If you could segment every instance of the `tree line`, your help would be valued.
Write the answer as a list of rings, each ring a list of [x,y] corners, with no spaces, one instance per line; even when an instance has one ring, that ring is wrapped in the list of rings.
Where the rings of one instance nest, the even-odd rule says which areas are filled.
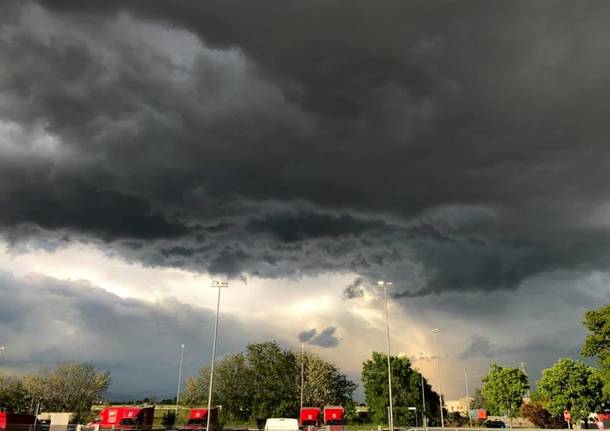
[[[504,367],[492,363],[488,372],[482,380],[482,385],[475,394],[473,408],[486,408],[492,415],[524,416],[541,428],[554,428],[567,426],[562,416],[564,411],[569,411],[573,421],[586,421],[590,413],[605,411],[610,407],[610,303],[598,309],[589,311],[585,315],[583,323],[589,332],[584,341],[581,351],[583,357],[596,358],[597,362],[594,368],[583,361],[570,358],[561,358],[551,367],[544,370],[536,385],[536,390],[532,392],[530,402],[524,403],[524,398],[530,391],[528,378],[524,371],[518,368]]]
[[[272,417],[298,417],[302,389],[304,406],[343,405],[348,420],[354,419],[355,406],[353,395],[357,385],[335,365],[310,352],[296,352],[282,349],[277,342],[250,343],[243,352],[228,355],[220,360],[215,372],[213,404],[222,406],[223,421],[244,421]],[[505,367],[492,363],[473,399],[470,408],[485,408],[491,415],[525,416],[538,426],[545,428],[564,426],[561,414],[568,409],[575,421],[586,421],[589,413],[603,411],[610,407],[610,304],[586,313],[584,323],[589,332],[582,347],[581,355],[598,359],[595,368],[582,361],[562,357],[551,367],[543,371],[535,390],[531,394],[528,378],[524,371],[515,367]],[[47,411],[72,411],[79,419],[89,414],[92,405],[103,401],[111,381],[110,372],[97,370],[92,364],[67,362],[59,365],[54,369],[20,377],[0,375],[0,409],[18,413],[34,412],[36,406]],[[422,385],[425,399],[425,415],[430,426],[439,425],[440,397],[421,374],[414,369],[408,357],[390,357],[395,426],[411,426],[422,416]],[[375,423],[386,423],[388,418],[387,355],[373,351],[371,358],[362,363],[362,382],[370,419]],[[208,404],[209,366],[203,366],[197,375],[187,379],[181,401],[183,405],[199,406]],[[449,423],[460,426],[460,419],[446,414]],[[301,389],[301,366],[305,383]],[[531,395],[529,402],[524,404],[525,395]]]
[[[34,413],[35,411],[74,412],[76,421],[89,414],[92,405],[103,401],[107,390],[111,382],[111,377],[109,371],[99,371],[91,363],[83,363],[68,362],[59,364],[52,370],[46,369],[37,374],[29,374],[21,377],[4,375],[0,374],[0,410],[16,413]]]
[[[352,406],[353,393],[357,385],[353,382],[333,364],[310,352],[298,353],[288,350],[282,350],[276,342],[250,343],[244,353],[236,353],[224,357],[215,369],[213,392],[213,404],[222,406],[222,415],[225,420],[245,421],[258,418],[279,417],[297,417],[299,412],[301,388],[301,363],[304,371],[303,400],[305,406],[321,406],[333,404]],[[208,366],[204,366],[197,375],[187,380],[181,402],[188,405],[203,405],[207,403],[210,373]]]

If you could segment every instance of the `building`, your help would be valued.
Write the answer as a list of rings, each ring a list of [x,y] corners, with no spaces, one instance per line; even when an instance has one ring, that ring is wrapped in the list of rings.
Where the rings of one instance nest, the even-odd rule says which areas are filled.
[[[470,406],[473,400],[473,397],[465,397],[455,400],[446,400],[444,404],[446,409],[449,413],[459,413],[463,415],[467,415],[469,410],[470,410]]]

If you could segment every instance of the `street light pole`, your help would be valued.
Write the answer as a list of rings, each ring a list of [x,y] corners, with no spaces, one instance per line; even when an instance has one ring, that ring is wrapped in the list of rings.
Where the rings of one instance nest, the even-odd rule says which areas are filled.
[[[423,367],[423,353],[420,353],[420,374],[421,382],[422,404],[422,427],[427,428],[426,414],[425,411],[425,388],[424,384]]]
[[[469,420],[469,425],[472,429],[472,419],[470,413],[470,399],[469,392],[468,377],[467,370],[465,367],[464,372],[465,383],[466,395],[467,409],[467,413]]]
[[[394,431],[393,418],[393,408],[392,393],[391,370],[391,359],[390,338],[389,315],[389,311],[387,293],[387,287],[392,287],[393,283],[389,282],[379,281],[378,285],[384,288],[384,294],[386,317],[386,330],[387,352],[387,363],[388,377],[389,399],[389,430]]]
[[[439,392],[440,408],[441,428],[444,428],[443,398],[441,382],[440,369],[440,359],[437,339],[437,335],[440,330],[437,328],[435,328],[430,331],[434,334],[434,340],[436,352],[437,364],[437,372]]]
[[[215,358],[216,354],[217,336],[219,320],[219,313],[221,293],[221,287],[228,287],[228,282],[224,281],[212,281],[212,287],[218,287],[217,305],[215,325],[214,335],[213,340],[213,344],[212,357],[210,371],[210,378],[208,396],[207,414],[207,418],[206,431],[209,431],[210,422],[211,414],[211,407],[213,384],[214,372]]]
[[[178,413],[179,404],[180,392],[181,378],[183,362],[184,350],[185,345],[181,343],[181,350],[180,361],[178,378],[177,391],[176,401],[175,414],[175,418],[174,423],[177,423]]]
[[[302,410],[303,406],[304,384],[304,344],[301,344],[301,378],[300,399],[300,407]]]

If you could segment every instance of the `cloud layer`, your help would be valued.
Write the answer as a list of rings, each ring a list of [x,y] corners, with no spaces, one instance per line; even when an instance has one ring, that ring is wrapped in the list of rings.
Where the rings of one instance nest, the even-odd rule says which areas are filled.
[[[201,4],[149,2],[67,2],[11,2],[1,25],[0,128],[2,226],[7,238],[54,235],[111,243],[114,250],[152,265],[177,266],[234,276],[250,274],[272,277],[331,271],[355,271],[370,280],[386,273],[407,285],[401,296],[449,290],[513,288],[532,275],[563,268],[607,268],[607,170],[604,164],[605,106],[605,46],[607,5],[575,10],[570,3],[502,6],[476,2],[437,5],[414,2],[376,7],[368,2],[341,12],[343,27],[334,25],[340,6],[322,3],[258,10],[211,3]],[[289,44],[275,43],[269,34],[281,35]],[[307,22],[319,22],[313,39]],[[267,22],[271,33],[254,25]]]
[[[482,1],[405,1],[344,3],[323,1],[251,4],[238,0],[201,2],[148,0],[118,1],[7,1],[0,24],[0,237],[14,254],[64,249],[84,243],[131,263],[243,280],[309,280],[324,276],[351,277],[339,289],[329,288],[341,303],[361,314],[351,320],[344,315],[290,330],[304,341],[329,351],[347,348],[338,340],[365,320],[367,337],[376,330],[376,316],[366,305],[379,299],[374,280],[392,280],[397,287],[390,292],[401,314],[414,313],[419,329],[442,316],[447,324],[469,320],[481,328],[462,326],[461,344],[452,348],[463,360],[546,350],[557,352],[558,333],[546,340],[541,333],[510,345],[497,326],[518,319],[506,304],[514,304],[524,325],[556,324],[545,304],[579,292],[577,313],[608,300],[592,293],[590,279],[604,278],[609,267],[610,215],[608,124],[609,29],[610,5],[604,2],[541,1],[499,4]],[[4,276],[4,288],[23,295],[39,290],[51,300],[71,305],[49,335],[67,333],[82,337],[75,328],[97,329],[174,327],[181,328],[177,303],[150,304],[107,296],[103,291],[58,287],[61,281],[23,282]],[[53,318],[32,293],[20,301],[24,314],[29,303],[49,319]],[[0,330],[26,324],[6,308]],[[129,353],[128,341],[100,340]],[[581,332],[571,329],[569,353],[573,351]],[[193,320],[208,319],[197,309],[187,309]],[[64,357],[43,347],[35,356]],[[78,345],[97,351],[86,336]],[[95,314],[116,317],[118,327]],[[145,335],[133,329],[129,341]],[[367,341],[351,339],[364,351]],[[157,315],[166,325],[146,320]],[[528,331],[518,321],[513,331]]]

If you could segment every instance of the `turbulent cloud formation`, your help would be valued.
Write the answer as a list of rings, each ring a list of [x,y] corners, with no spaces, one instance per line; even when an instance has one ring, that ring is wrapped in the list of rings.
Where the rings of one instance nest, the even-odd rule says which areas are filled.
[[[455,321],[466,317],[481,327],[464,334],[454,351],[468,359],[525,352],[574,352],[581,332],[569,332],[570,346],[559,347],[560,332],[547,339],[537,333],[510,346],[483,330],[515,315],[508,303],[521,307],[518,314],[526,322],[536,322],[550,298],[564,305],[576,300],[578,313],[608,299],[593,294],[587,282],[609,269],[610,219],[608,98],[610,5],[604,2],[537,1],[499,4],[483,1],[355,1],[350,4],[322,1],[249,4],[245,1],[77,0],[6,1],[0,27],[0,239],[15,254],[87,244],[130,263],[244,280],[310,280],[327,275],[345,276],[344,289],[332,293],[376,331],[378,316],[366,306],[379,295],[375,280],[393,280],[392,296],[401,313],[414,313],[423,323],[433,312]],[[349,332],[347,325],[328,319],[289,330],[303,341],[319,347],[343,347],[334,331]],[[569,291],[584,292],[581,299],[570,298]]]
[[[39,2],[9,2],[1,23],[0,128],[2,230],[14,244],[39,236],[103,241],[127,258],[158,265],[240,276],[274,277],[351,270],[370,280],[385,274],[406,282],[397,296],[422,295],[450,290],[514,288],[530,276],[557,269],[608,268],[607,202],[606,133],[605,65],[608,5],[597,3],[579,9],[568,3],[494,5],[478,1],[442,4],[413,2],[379,5],[363,2],[347,10],[328,2],[249,8],[224,2],[198,2]],[[309,22],[317,22],[314,38]]]
[[[470,338],[469,346],[462,352],[460,356],[462,359],[467,358],[473,356],[492,357],[496,354],[493,346],[488,338],[477,334],[473,334]]]

